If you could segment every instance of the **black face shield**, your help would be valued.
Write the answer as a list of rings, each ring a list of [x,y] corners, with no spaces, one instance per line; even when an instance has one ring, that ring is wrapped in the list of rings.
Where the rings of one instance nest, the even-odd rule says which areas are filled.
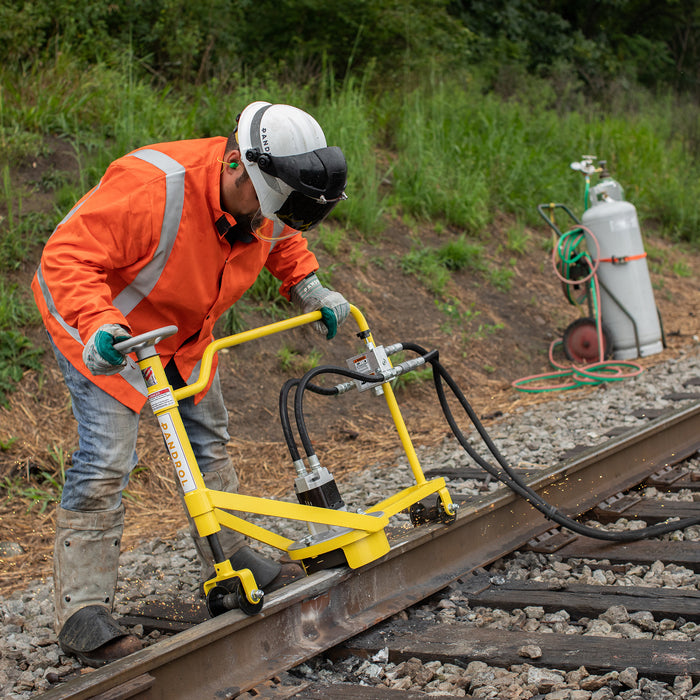
[[[275,213],[280,221],[299,231],[306,231],[321,222],[330,212],[338,202],[346,198],[344,191],[347,179],[347,165],[341,148],[333,146],[319,149],[305,153],[287,156],[274,156],[261,152],[257,149],[249,149],[246,153],[247,161],[256,162],[261,171],[282,181],[294,190]]]

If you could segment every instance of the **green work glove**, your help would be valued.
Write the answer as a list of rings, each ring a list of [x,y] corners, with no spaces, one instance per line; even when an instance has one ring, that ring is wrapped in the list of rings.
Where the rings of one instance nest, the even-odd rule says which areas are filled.
[[[337,329],[348,317],[350,310],[350,305],[342,294],[322,286],[316,275],[313,273],[292,287],[290,291],[290,297],[292,302],[305,313],[320,310],[322,315],[322,320],[312,323],[312,327],[318,332],[326,334],[327,339],[331,339],[335,336]]]
[[[94,333],[85,345],[82,355],[84,363],[93,375],[111,375],[120,372],[126,364],[126,357],[113,347],[115,343],[125,340],[131,337],[122,326],[115,324],[105,324]]]

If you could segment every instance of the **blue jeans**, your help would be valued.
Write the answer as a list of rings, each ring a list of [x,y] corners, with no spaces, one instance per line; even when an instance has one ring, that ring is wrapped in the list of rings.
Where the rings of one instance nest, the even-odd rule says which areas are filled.
[[[74,368],[54,345],[54,352],[72,398],[72,410],[78,424],[79,448],[73,454],[71,467],[67,470],[61,503],[63,509],[75,511],[106,511],[120,508],[122,491],[127,487],[130,474],[137,463],[136,444],[139,420],[139,414],[125,406],[90,381]],[[202,474],[229,469],[235,475],[226,447],[229,440],[228,416],[222,396],[218,370],[205,397],[195,406],[192,396],[179,403],[180,413]]]

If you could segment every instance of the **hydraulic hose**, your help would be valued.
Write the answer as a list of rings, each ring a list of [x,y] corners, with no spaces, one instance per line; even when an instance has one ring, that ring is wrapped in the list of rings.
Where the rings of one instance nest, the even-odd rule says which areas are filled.
[[[301,380],[297,378],[287,380],[280,391],[279,404],[279,413],[284,437],[290,453],[291,458],[295,462],[300,459],[300,456],[292,430],[288,407],[288,400],[289,394],[292,388],[299,385]],[[308,383],[304,386],[311,391],[323,395],[337,395],[338,391],[337,387],[328,388]]]
[[[584,525],[567,516],[546,501],[517,475],[500,452],[459,387],[440,362],[438,351],[434,350],[429,352],[415,343],[399,343],[401,349],[414,352],[422,357],[432,367],[435,388],[442,411],[454,435],[462,447],[476,463],[490,475],[505,485],[544,515],[548,519],[578,534],[596,539],[621,542],[635,541],[658,536],[700,524],[700,518],[692,518],[645,527],[638,530],[623,532],[613,532]],[[294,408],[298,432],[307,455],[314,454],[303,414],[303,394],[308,389],[316,392],[320,387],[310,384],[311,379],[321,374],[336,374],[360,381],[378,383],[388,381],[382,374],[369,375],[334,366],[322,366],[309,371],[299,380],[289,380],[283,388],[285,406],[291,386],[297,385]],[[447,385],[464,410],[491,454],[498,463],[499,467],[495,467],[475,451],[459,427],[449,406],[443,383]],[[336,388],[317,392],[329,395],[340,393]],[[291,435],[291,428],[287,417],[286,437]]]
[[[443,413],[460,444],[480,466],[519,495],[549,519],[579,534],[598,539],[627,542],[658,536],[694,525],[700,524],[700,518],[690,518],[670,523],[664,523],[628,532],[616,533],[584,525],[561,513],[556,507],[549,504],[533,490],[513,471],[488,434],[482,423],[457,385],[441,364],[436,360],[431,362],[434,369],[434,381]],[[442,379],[446,382],[465,411],[482,439],[503,470],[503,473],[487,462],[474,450],[458,427],[450,410],[442,384]],[[423,355],[424,349],[415,348]],[[405,349],[414,349],[405,345]]]
[[[295,417],[299,434],[304,450],[308,456],[315,454],[306,426],[303,410],[303,395],[307,388],[314,391],[320,388],[316,385],[310,385],[310,379],[322,374],[334,374],[350,378],[357,381],[379,383],[387,380],[382,374],[370,375],[335,366],[324,365],[311,369],[299,380],[295,396],[294,407]],[[340,392],[335,386],[333,389],[327,389],[322,392],[331,396]]]
[[[288,397],[291,389],[299,384],[299,379],[294,378],[287,380],[280,391],[279,404],[279,412],[284,438],[289,450],[292,461],[296,462],[301,458],[292,431],[288,410]]]

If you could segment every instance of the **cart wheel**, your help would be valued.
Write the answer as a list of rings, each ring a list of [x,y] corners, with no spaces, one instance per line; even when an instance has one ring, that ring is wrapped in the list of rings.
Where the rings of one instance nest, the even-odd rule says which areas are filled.
[[[262,608],[264,599],[261,597],[257,603],[251,603],[246,596],[245,591],[240,581],[239,581],[236,587],[236,592],[235,594],[237,598],[238,606],[245,614],[250,615],[257,614]]]
[[[409,508],[409,515],[412,525],[416,527],[429,521],[427,514],[427,508],[420,502],[412,504]]]
[[[434,506],[426,507],[425,502],[418,502],[409,506],[409,516],[412,524],[417,527],[422,524],[440,522],[446,524],[453,522],[456,518],[456,511],[452,514],[445,513],[439,494],[436,498]]]
[[[228,589],[223,586],[214,586],[207,595],[206,600],[207,608],[211,617],[215,617],[237,607],[237,601],[235,595],[230,593]]]
[[[577,319],[566,328],[563,337],[563,349],[566,356],[570,361],[580,364],[585,364],[599,361],[598,332],[597,325],[594,319],[588,317]],[[610,357],[612,353],[612,344],[607,332],[603,326],[603,350],[604,358]]]
[[[211,589],[207,595],[206,600],[207,608],[211,617],[215,617],[235,608],[240,608],[246,615],[253,615],[259,612],[264,604],[262,598],[255,604],[249,602],[246,596],[242,584],[238,580],[234,592],[229,591],[225,586],[216,586]]]

